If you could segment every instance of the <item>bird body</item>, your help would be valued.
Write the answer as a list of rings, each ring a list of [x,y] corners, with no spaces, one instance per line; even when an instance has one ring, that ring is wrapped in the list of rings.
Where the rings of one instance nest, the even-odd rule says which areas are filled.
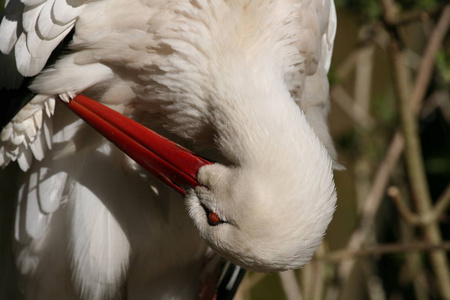
[[[0,146],[0,165],[6,165],[14,159],[27,172],[18,193],[15,232],[17,244],[17,264],[24,279],[27,299],[122,299],[195,298],[201,266],[209,247],[228,259],[246,268],[264,272],[298,268],[308,261],[319,244],[331,219],[336,200],[331,165],[337,166],[336,155],[325,120],[329,109],[327,72],[330,62],[336,22],[333,2],[325,0],[301,1],[203,1],[113,0],[68,2],[64,0],[22,1],[9,0],[0,30],[1,63],[8,67],[8,74],[0,73],[0,83],[9,88],[17,86],[23,76],[37,76],[29,87],[37,95],[3,128]],[[213,157],[218,163],[200,168],[198,175],[200,186],[188,192],[185,203],[173,192],[147,173],[55,100],[59,97],[67,101],[80,92],[184,144],[198,149],[203,155]],[[75,31],[68,51],[41,72],[50,54],[73,27]],[[224,224],[210,226],[204,211],[213,211]]]

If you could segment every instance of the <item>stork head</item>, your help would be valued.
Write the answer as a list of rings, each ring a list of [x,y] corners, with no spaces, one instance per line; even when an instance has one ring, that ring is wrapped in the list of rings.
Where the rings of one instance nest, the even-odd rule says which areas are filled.
[[[265,176],[256,170],[247,169],[238,167],[228,167],[218,164],[203,166],[198,173],[199,186],[187,193],[187,204],[189,213],[201,235],[213,249],[231,261],[250,270],[265,272],[279,271],[298,268],[307,263],[321,242],[325,231],[331,219],[335,204],[334,186],[330,186],[328,190],[313,192],[314,188],[306,193],[295,187],[287,187],[286,181],[290,182],[289,178]]]
[[[268,272],[299,268],[308,262],[321,242],[335,208],[336,198],[332,172],[331,161],[325,149],[314,135],[310,127],[306,125],[303,138],[287,138],[291,134],[301,134],[297,131],[280,133],[275,139],[258,146],[258,150],[246,150],[247,157],[241,159],[239,163],[229,165],[213,164],[200,167],[197,177],[198,186],[188,192],[186,198],[189,213],[201,235],[213,249],[234,263],[250,270]]]

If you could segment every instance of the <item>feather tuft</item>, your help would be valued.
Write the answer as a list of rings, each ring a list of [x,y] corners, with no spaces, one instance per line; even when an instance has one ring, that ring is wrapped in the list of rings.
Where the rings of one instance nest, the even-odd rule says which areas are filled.
[[[27,171],[31,165],[33,155],[37,160],[42,160],[47,149],[51,149],[52,145],[52,128],[51,119],[43,114],[44,109],[52,116],[55,106],[55,98],[38,95],[31,100],[28,104],[24,106],[21,110],[3,129],[0,135],[1,142],[0,159],[0,166],[4,167],[12,161],[17,160],[22,170]],[[42,142],[44,138],[45,143]]]

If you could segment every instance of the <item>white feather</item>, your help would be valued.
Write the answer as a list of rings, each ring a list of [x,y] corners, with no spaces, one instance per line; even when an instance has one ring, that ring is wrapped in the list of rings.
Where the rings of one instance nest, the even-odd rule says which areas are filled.
[[[13,146],[17,147],[21,145],[25,146],[26,149],[28,146],[25,135],[22,132],[18,134],[14,134],[14,135],[11,139],[10,137],[10,142]]]
[[[51,117],[54,111],[55,100],[46,96],[38,95],[31,100],[13,119],[12,121],[5,126],[1,133],[1,140],[4,144],[1,148],[0,152],[1,162],[0,166],[7,166],[11,160],[14,161],[18,160],[22,170],[26,171],[30,166],[34,155],[39,161],[43,158],[46,150],[51,147],[52,126],[47,124],[52,122],[48,117],[43,117],[43,110],[46,110]],[[45,123],[43,130],[42,129],[44,121]],[[44,145],[42,142],[45,140]]]
[[[46,115],[50,118],[53,115],[55,106],[55,99],[54,97],[50,97],[46,102],[45,100],[44,106]]]
[[[34,120],[34,118],[29,118],[28,120],[27,118],[26,125],[25,134],[29,141],[30,140],[34,140],[37,134],[38,127]]]
[[[17,68],[20,73],[24,76],[33,76],[37,74],[37,73],[41,71],[46,62],[48,57],[44,57],[32,58],[30,53],[27,47],[27,38],[25,34],[21,34],[15,46],[15,55],[17,63]]]
[[[30,32],[27,37],[27,52],[19,52],[19,54],[24,55],[29,55],[30,57],[24,58],[31,64],[27,67],[22,64],[18,64],[18,68],[21,73],[25,76],[33,76],[40,72],[44,66],[48,59],[51,53],[70,31],[74,25],[70,23],[68,25],[61,28],[61,32],[56,36],[49,40],[44,40],[35,32]],[[22,57],[17,57],[17,60],[22,59]]]
[[[28,48],[33,58],[42,56],[41,52],[42,53],[51,53],[51,52],[67,34],[72,28],[74,24],[75,20],[70,21],[67,23],[55,23],[53,19],[52,14],[53,1],[48,0],[43,7],[43,8],[39,15],[36,25],[33,29],[28,32],[27,41]],[[47,49],[42,49],[43,45],[46,47],[50,47]]]
[[[26,235],[25,226],[25,222],[26,216],[25,218],[26,210],[26,200],[25,196],[26,194],[25,190],[29,183],[24,181],[19,188],[17,198],[17,205],[15,214],[14,235],[15,240],[19,242],[24,243],[28,240],[29,240],[27,233]]]
[[[52,18],[52,10],[55,0],[47,0],[43,6],[42,10],[39,14],[33,34],[40,35],[40,39],[49,40],[53,39],[57,36],[63,31],[66,24],[61,24],[55,23],[54,18]],[[35,53],[34,50],[30,52]],[[32,31],[28,32],[31,33]],[[35,56],[37,55],[32,55]]]
[[[2,141],[6,141],[12,137],[13,131],[13,123],[8,123],[3,129],[0,136]]]
[[[33,118],[36,126],[38,130],[41,129],[42,125],[43,118],[43,114],[42,110],[38,110],[33,114]]]
[[[83,8],[85,0],[78,0],[70,1],[70,5],[66,0],[55,0],[52,11],[52,14],[54,18],[56,23],[63,24],[67,24],[75,20],[78,16]]]
[[[5,150],[5,148],[2,144],[0,147],[0,166],[6,166],[9,162],[6,157]]]
[[[51,95],[55,95],[71,91],[77,91],[84,90],[103,81],[111,80],[113,73],[109,67],[101,64],[77,65],[73,63],[73,57],[68,56],[68,57],[62,59],[57,62],[54,67],[48,69],[32,83],[30,87],[32,90],[36,90],[44,88]],[[59,74],[60,72],[67,73],[67,76],[62,77],[53,75]],[[85,74],[81,77],[79,75],[81,74]]]
[[[126,236],[121,227],[111,213],[97,196],[84,186],[76,184],[73,188],[70,200],[73,206],[73,214],[71,226],[72,231],[70,236],[73,250],[72,263],[74,267],[75,283],[81,291],[83,298],[90,299],[112,298],[122,285],[128,267],[128,263],[130,252],[130,246]]]
[[[325,50],[325,54],[323,54],[323,57],[325,57],[325,61],[324,66],[326,71],[328,72],[331,64],[331,60],[332,56],[334,41],[336,33],[337,27],[337,18],[335,6],[334,1],[330,1],[330,14],[328,20],[328,26],[326,35],[324,37],[323,45],[326,45]]]
[[[3,34],[1,39],[0,40],[0,51],[5,54],[9,54],[10,52],[17,40],[17,21],[13,20],[8,20],[7,18],[3,18],[0,25],[0,32]]]
[[[34,6],[28,7],[27,8],[23,13],[22,18],[22,27],[24,32],[27,33],[35,30],[36,25],[38,17],[42,10],[45,5],[46,2],[43,2],[42,4]]]
[[[21,151],[17,158],[17,161],[20,167],[23,171],[27,171],[30,167],[32,162],[32,156],[30,152],[28,151]]]
[[[28,194],[26,198],[26,216],[25,225],[26,231],[30,238],[35,239],[40,239],[47,229],[47,226],[50,219],[50,215],[44,213],[39,205],[41,193],[41,187],[38,172],[32,172],[30,176],[28,188]],[[56,190],[62,188],[58,186],[59,187],[52,187]]]
[[[53,50],[71,30],[77,17],[82,11],[84,1],[77,1],[73,3],[69,3],[64,0],[30,0],[21,2],[17,0],[9,2],[5,15],[0,26],[0,36],[5,37],[0,40],[0,50],[4,53],[9,53],[14,46],[17,65],[17,69],[23,76],[33,76],[40,72],[44,66]],[[19,24],[17,20],[21,20]]]
[[[46,118],[43,123],[43,127],[42,129],[44,133],[44,136],[46,143],[48,149],[52,149],[52,145],[53,127],[52,122],[50,118]]]
[[[39,132],[41,133],[37,135],[35,140],[33,141],[35,142],[30,143],[30,150],[32,151],[34,158],[40,161],[44,158],[45,153],[47,149],[46,144],[47,143],[43,142],[43,132]]]
[[[67,173],[63,172],[57,172],[56,170],[45,167],[41,167],[39,170],[39,181],[37,190],[38,194],[38,198],[41,211],[45,214],[50,214],[56,211],[60,204],[63,195],[63,191],[66,183],[67,177]]]

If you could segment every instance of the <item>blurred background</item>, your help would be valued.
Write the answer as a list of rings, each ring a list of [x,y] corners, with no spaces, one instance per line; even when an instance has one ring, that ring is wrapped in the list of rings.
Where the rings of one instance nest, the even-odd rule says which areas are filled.
[[[345,171],[335,172],[338,197],[337,209],[324,241],[311,262],[300,270],[276,274],[247,273],[236,296],[238,300],[263,299],[317,299],[338,300],[353,299],[390,300],[415,299],[419,300],[450,299],[450,220],[448,210],[450,203],[450,38],[448,32],[450,20],[450,6],[446,0],[336,0],[338,15],[338,28],[330,74],[331,111],[329,123]],[[0,270],[13,270],[13,259],[10,241],[13,226],[14,204],[3,200],[17,189],[12,177],[6,177],[0,171]],[[0,299],[16,299],[17,293],[14,271],[0,272]],[[9,173],[20,172],[15,164],[8,167]]]

